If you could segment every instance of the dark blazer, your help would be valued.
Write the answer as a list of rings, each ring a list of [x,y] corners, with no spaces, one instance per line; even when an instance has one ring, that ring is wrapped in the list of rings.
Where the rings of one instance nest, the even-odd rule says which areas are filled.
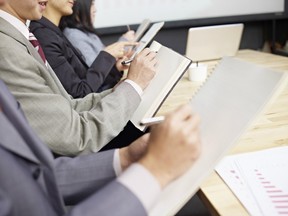
[[[19,216],[59,216],[67,215],[80,216],[93,215],[110,216],[115,215],[119,216],[134,215],[147,215],[138,198],[119,182],[115,180],[115,173],[113,167],[113,150],[103,152],[74,158],[65,157],[61,157],[54,159],[46,145],[42,143],[29,126],[19,106],[2,81],[0,79],[0,191],[0,215]],[[65,205],[75,205],[67,214],[63,205]]]
[[[121,79],[122,75],[115,66],[116,61],[114,57],[104,51],[101,52],[94,61],[90,67],[86,64],[81,55],[73,46],[57,26],[44,17],[38,21],[32,21],[30,25],[30,31],[36,36],[42,47],[48,62],[51,66],[66,90],[72,97],[76,98],[83,97],[92,92],[100,92],[109,88],[112,88]]]

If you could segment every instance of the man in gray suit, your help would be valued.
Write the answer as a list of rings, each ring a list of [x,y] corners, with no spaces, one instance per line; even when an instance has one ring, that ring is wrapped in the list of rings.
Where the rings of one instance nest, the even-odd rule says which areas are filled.
[[[67,93],[52,70],[49,65],[45,65],[39,54],[29,41],[29,31],[25,24],[27,20],[40,19],[46,3],[44,0],[9,0],[0,7],[0,77],[6,84],[12,93],[20,103],[27,118],[30,124],[44,142],[56,153],[63,155],[77,155],[83,153],[96,152],[104,146],[121,132],[141,101],[141,94],[155,74],[156,54],[147,49],[138,55],[130,66],[127,79],[119,84],[114,90],[109,90],[99,94],[90,94],[82,99],[73,99]]]
[[[0,216],[16,216],[20,215],[35,216],[59,216],[67,215],[82,216],[95,215],[108,216],[147,215],[157,195],[170,182],[184,173],[197,160],[200,145],[198,124],[200,120],[192,114],[191,109],[188,105],[179,109],[174,113],[167,116],[165,121],[152,129],[150,137],[146,135],[129,146],[119,150],[121,168],[126,170],[116,178],[114,162],[117,161],[114,150],[106,151],[73,158],[61,157],[54,159],[46,145],[42,143],[29,126],[18,104],[0,79],[0,212]],[[74,206],[69,212],[65,212],[65,204]],[[146,146],[147,138],[149,139]]]

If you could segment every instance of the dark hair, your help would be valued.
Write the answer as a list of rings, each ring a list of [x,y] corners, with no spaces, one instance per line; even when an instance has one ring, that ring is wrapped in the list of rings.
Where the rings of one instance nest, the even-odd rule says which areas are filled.
[[[72,28],[76,28],[81,30],[85,32],[90,32],[95,33],[93,25],[91,21],[90,9],[92,4],[93,0],[77,0],[74,5],[73,8],[73,14],[68,16],[62,17],[61,22],[60,20],[59,28],[62,30],[67,27]]]

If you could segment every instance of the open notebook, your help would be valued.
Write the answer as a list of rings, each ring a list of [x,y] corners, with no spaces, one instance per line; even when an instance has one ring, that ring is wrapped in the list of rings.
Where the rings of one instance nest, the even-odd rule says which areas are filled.
[[[155,41],[154,40],[150,47],[151,50],[158,52],[157,57],[158,62],[156,68],[156,74],[152,80],[149,85],[144,91],[141,102],[131,119],[131,122],[139,129],[143,131],[145,130],[145,126],[140,126],[140,121],[144,118],[148,118],[154,116],[162,104],[173,88],[180,79],[191,64],[191,60],[180,54],[166,47]]]
[[[288,81],[288,74],[278,72],[236,59],[232,57],[224,57],[213,73],[194,96],[190,104],[196,112],[200,114],[201,122],[202,154],[195,164],[190,168],[186,174],[169,185],[160,195],[154,207],[148,214],[158,216],[163,215],[173,215],[195,194],[204,178],[208,176],[214,167],[228,149],[235,144],[267,104],[272,102]]]

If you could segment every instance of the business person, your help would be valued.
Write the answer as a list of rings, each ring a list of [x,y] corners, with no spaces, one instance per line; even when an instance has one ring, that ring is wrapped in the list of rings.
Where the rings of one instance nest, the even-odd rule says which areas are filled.
[[[90,94],[82,99],[73,99],[65,90],[49,65],[45,65],[43,60],[37,51],[29,41],[29,31],[25,24],[27,20],[40,19],[47,3],[45,0],[10,0],[0,7],[0,77],[6,84],[16,98],[20,103],[30,124],[40,137],[55,153],[63,155],[75,155],[92,152],[96,152],[104,146],[121,132],[141,101],[141,93],[146,87],[155,74],[156,54],[147,49],[138,55],[131,65],[128,73],[127,80],[123,81],[113,90],[109,90],[99,94]]]
[[[118,42],[108,47],[100,53],[97,57],[95,56],[92,65],[88,66],[81,55],[73,46],[58,27],[61,17],[72,14],[73,0],[49,0],[43,13],[43,19],[31,21],[29,29],[36,37],[40,43],[45,54],[47,60],[68,93],[75,98],[81,98],[92,92],[101,92],[104,90],[114,87],[122,77],[122,71],[128,68],[127,66],[122,66],[121,61],[125,56],[125,47],[128,45],[135,45],[135,42]]]
[[[102,41],[96,33],[94,29],[95,15],[96,15],[95,0],[83,0],[81,1],[76,1],[73,7],[73,14],[68,16],[62,17],[59,26],[63,33],[66,37],[77,50],[80,51],[87,65],[91,65],[100,52],[106,48]],[[130,30],[120,37],[118,41],[133,41],[135,37],[135,32]],[[116,58],[118,56],[113,56]]]
[[[40,140],[29,126],[18,104],[0,79],[0,206],[0,216],[17,216],[21,215],[38,216],[61,216],[65,215],[78,216],[87,216],[94,215],[109,216],[146,215],[158,194],[173,180],[183,174],[198,159],[200,144],[198,126],[198,118],[193,115],[189,106],[183,107],[167,117],[164,123],[154,128],[151,132],[151,137],[147,134],[128,147],[118,150],[112,150],[73,158],[65,157],[53,158],[51,152]],[[65,212],[64,205],[73,205],[69,212]],[[116,176],[117,164],[120,174]],[[9,0],[20,2],[24,0]],[[1,4],[5,0],[0,0]]]

